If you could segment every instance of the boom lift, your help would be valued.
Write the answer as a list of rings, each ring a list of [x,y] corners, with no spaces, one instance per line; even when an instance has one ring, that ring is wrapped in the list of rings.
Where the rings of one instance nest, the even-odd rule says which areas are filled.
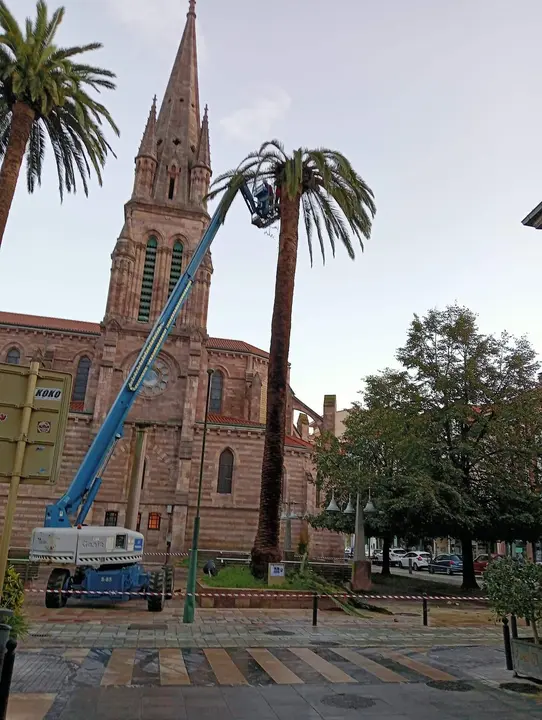
[[[157,571],[147,572],[141,564],[144,548],[144,536],[140,533],[126,528],[85,526],[85,521],[100,488],[104,471],[123,432],[123,424],[148,373],[151,369],[190,292],[199,267],[225,218],[227,210],[221,201],[211,220],[185,271],[178,281],[132,368],[66,493],[55,503],[46,507],[44,527],[33,529],[30,556],[31,561],[54,563],[61,566],[53,569],[49,577],[45,602],[47,608],[64,608],[69,596],[83,592],[110,593],[111,599],[124,601],[142,595],[146,597],[149,611],[162,611],[166,599],[172,596],[174,588],[173,567],[166,566]],[[251,214],[252,223],[259,228],[268,227],[278,219],[281,210],[267,183],[254,189],[254,196],[245,182],[240,189]],[[69,567],[76,567],[72,576]]]

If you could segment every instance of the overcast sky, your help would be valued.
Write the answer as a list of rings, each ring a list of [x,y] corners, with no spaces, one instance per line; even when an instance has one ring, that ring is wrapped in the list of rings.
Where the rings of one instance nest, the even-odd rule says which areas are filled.
[[[279,0],[257,3],[252,0],[197,0],[201,102],[209,104],[213,167],[216,174],[234,165],[263,140],[278,136],[288,147],[325,145],[343,151],[375,192],[378,209],[373,236],[354,263],[341,251],[323,267],[319,260],[311,270],[303,237],[298,267],[291,349],[292,385],[297,394],[317,410],[325,393],[337,393],[340,407],[355,400],[363,376],[394,363],[394,350],[403,343],[412,314],[458,301],[478,313],[482,330],[526,334],[542,353],[541,301],[542,233],[522,227],[521,219],[542,200],[541,0],[456,0],[446,3],[433,0]],[[185,21],[188,0],[63,0],[67,11],[59,40],[69,45],[99,40],[106,46],[92,59],[118,73],[118,90],[106,100],[123,134],[115,144],[118,159],[109,161],[102,190],[93,182],[89,200],[82,194],[59,203],[53,159],[49,151],[44,187],[31,197],[20,182],[0,256],[0,284],[3,310],[99,321],[103,316],[109,279],[110,255],[122,226],[124,204],[131,194],[134,159],[153,95],[163,93]],[[245,206],[239,200],[214,244],[209,333],[243,340],[268,349],[277,241],[251,227]],[[34,12],[35,0],[7,0],[19,19]]]

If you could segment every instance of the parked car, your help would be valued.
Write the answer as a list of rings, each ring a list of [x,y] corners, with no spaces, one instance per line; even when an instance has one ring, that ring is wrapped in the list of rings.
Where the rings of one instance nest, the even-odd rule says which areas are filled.
[[[400,567],[401,565],[401,560],[407,552],[404,548],[390,548],[390,566],[393,567],[395,566]]]
[[[463,567],[462,559],[458,556],[454,554],[441,554],[432,559],[428,567],[429,573],[444,573],[451,575],[462,573]]]
[[[400,562],[400,567],[408,569],[410,561],[412,561],[412,567],[414,571],[425,569],[427,569],[431,560],[431,555],[429,552],[421,551],[410,551],[401,557]]]
[[[487,555],[489,554],[481,554],[476,557],[473,562],[475,574],[483,574],[485,571],[489,562],[501,558],[505,556],[497,554]]]

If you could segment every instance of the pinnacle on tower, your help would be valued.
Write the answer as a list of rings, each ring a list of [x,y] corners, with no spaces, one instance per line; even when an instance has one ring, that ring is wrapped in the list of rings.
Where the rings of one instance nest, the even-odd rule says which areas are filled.
[[[210,149],[209,123],[208,118],[208,107],[206,104],[199,138],[196,165],[211,170]]]
[[[156,160],[156,110],[157,98],[155,94],[143,136],[138,153],[138,157],[146,156]]]

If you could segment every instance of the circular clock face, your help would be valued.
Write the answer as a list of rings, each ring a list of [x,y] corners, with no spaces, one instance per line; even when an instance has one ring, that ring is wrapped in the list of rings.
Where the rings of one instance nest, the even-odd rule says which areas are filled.
[[[141,394],[146,397],[154,397],[162,393],[166,389],[169,378],[169,369],[165,362],[160,359],[157,359],[154,365],[147,375],[142,385]]]

